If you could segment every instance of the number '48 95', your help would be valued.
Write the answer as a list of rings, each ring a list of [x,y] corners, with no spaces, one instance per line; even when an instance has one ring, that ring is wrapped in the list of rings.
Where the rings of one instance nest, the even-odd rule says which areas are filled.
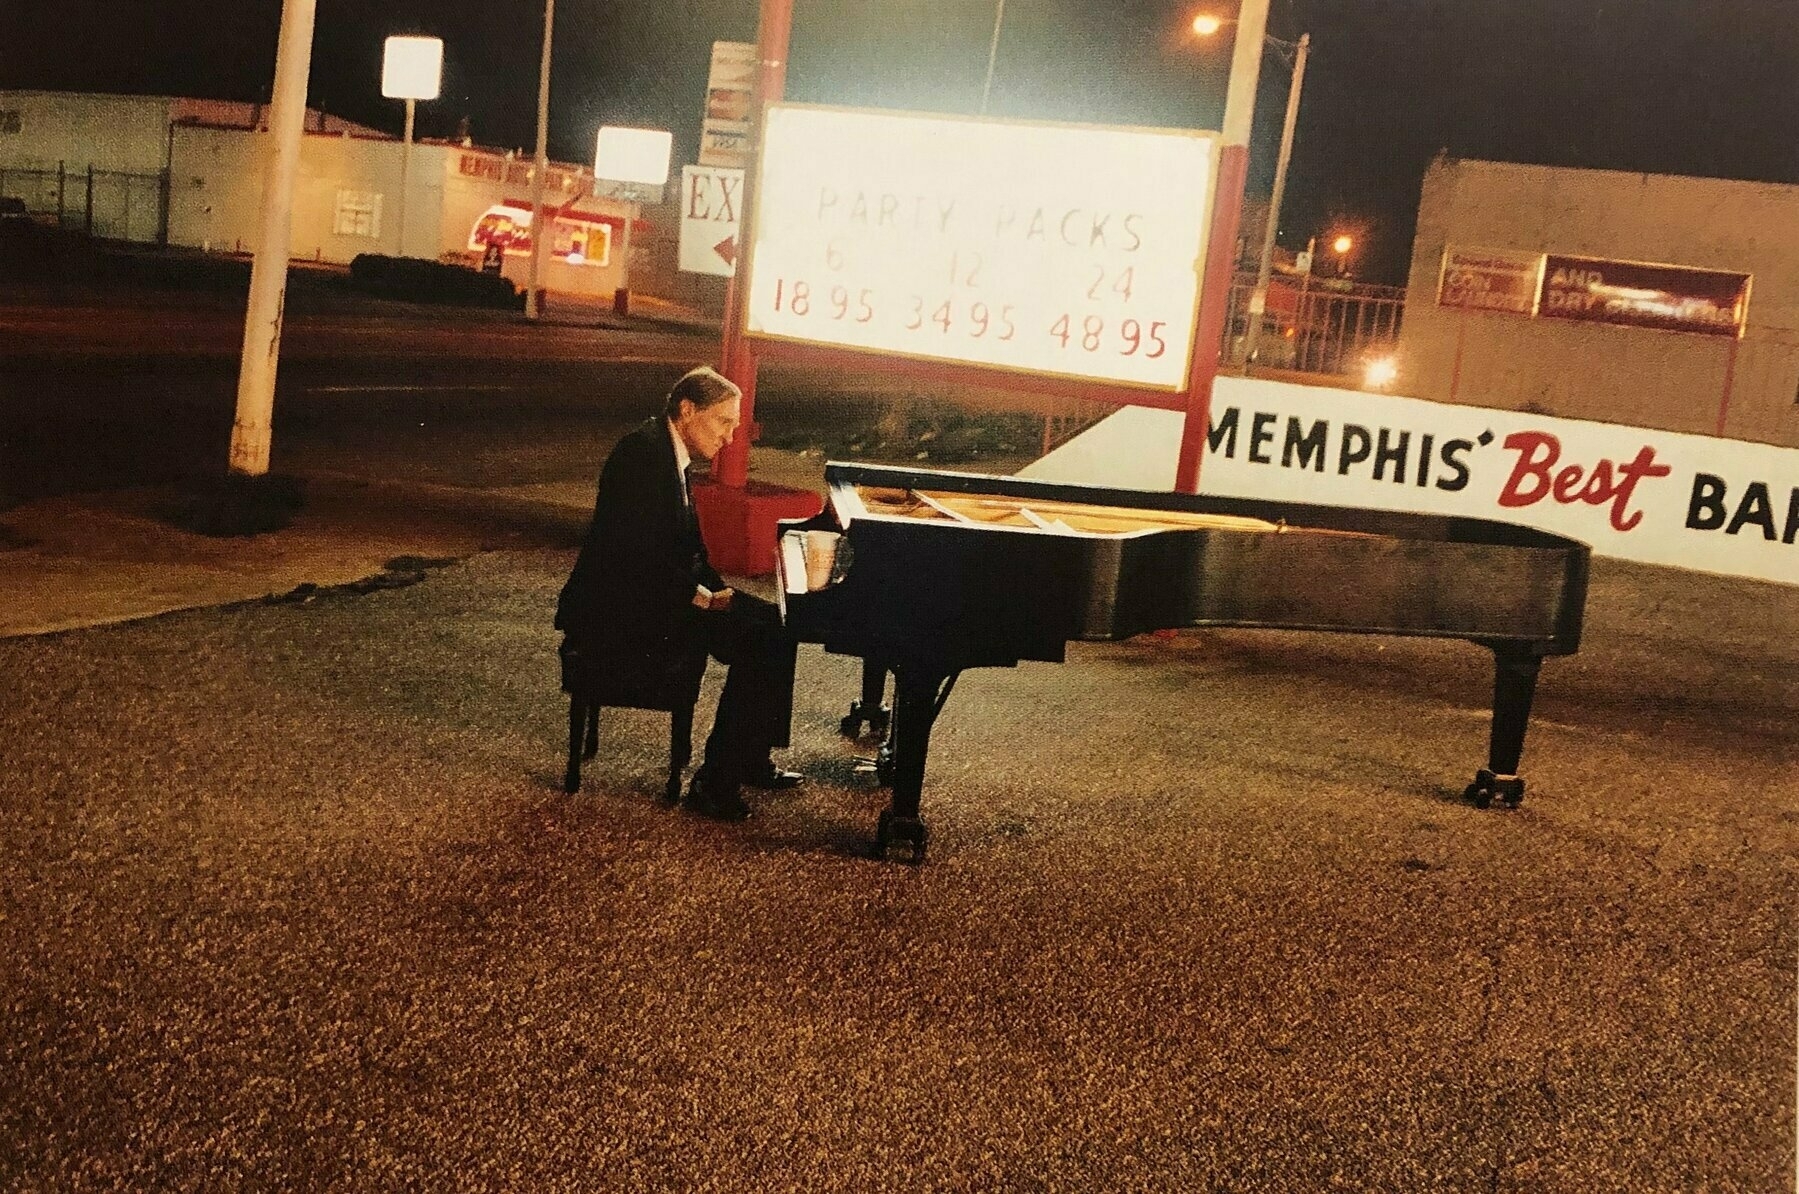
[[[1064,349],[1075,343],[1086,352],[1099,352],[1111,342],[1118,355],[1131,356],[1140,353],[1147,359],[1159,358],[1168,350],[1162,333],[1167,321],[1152,321],[1145,327],[1140,320],[1126,317],[1109,330],[1107,322],[1101,315],[1085,315],[1077,326],[1069,314],[1062,314],[1050,327],[1049,334],[1057,339]]]

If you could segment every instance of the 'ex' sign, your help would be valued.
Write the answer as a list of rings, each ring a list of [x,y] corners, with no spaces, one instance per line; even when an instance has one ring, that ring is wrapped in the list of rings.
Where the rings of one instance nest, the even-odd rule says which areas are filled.
[[[678,267],[683,271],[722,276],[734,275],[738,251],[744,171],[732,168],[687,165],[683,167],[682,209]]]

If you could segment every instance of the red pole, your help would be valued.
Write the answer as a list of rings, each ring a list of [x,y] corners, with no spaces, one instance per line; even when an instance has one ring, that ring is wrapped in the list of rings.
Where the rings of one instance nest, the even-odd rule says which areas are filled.
[[[1248,157],[1246,145],[1226,145],[1221,149],[1211,229],[1187,387],[1188,402],[1175,481],[1176,492],[1197,493],[1200,467],[1209,429],[1212,393],[1221,355],[1224,325],[1237,254],[1236,247]]]
[[[738,281],[747,274],[753,249],[758,212],[755,204],[756,172],[761,147],[765,106],[783,98],[793,0],[761,0],[758,31],[758,55],[760,64],[754,108],[753,154],[745,173],[737,265],[727,285],[721,348],[721,371],[743,391],[740,431],[718,456],[713,475],[721,484],[742,490],[748,483],[749,448],[757,429],[754,418],[757,360],[742,336],[744,294]]]
[[[1222,124],[1221,149],[1213,196],[1212,220],[1193,350],[1188,372],[1187,407],[1175,484],[1177,492],[1197,493],[1200,467],[1209,427],[1211,397],[1217,373],[1234,269],[1256,87],[1266,31],[1268,0],[1242,0],[1237,20],[1232,65]]]

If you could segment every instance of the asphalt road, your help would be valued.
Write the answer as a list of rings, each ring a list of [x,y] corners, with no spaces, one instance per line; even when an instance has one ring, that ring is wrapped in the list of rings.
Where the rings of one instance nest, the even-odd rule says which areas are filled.
[[[797,792],[762,798],[746,826],[723,826],[657,807],[667,721],[654,713],[609,714],[582,794],[559,794],[563,723],[548,616],[570,553],[539,550],[483,553],[408,588],[198,611],[0,644],[0,1188],[27,1190],[490,1190],[1777,1191],[1794,1180],[1795,879],[1799,879],[1799,655],[1795,590],[1597,562],[1585,648],[1545,666],[1518,811],[1472,809],[1458,794],[1484,752],[1489,663],[1464,643],[1218,631],[1071,648],[1069,663],[968,674],[939,721],[925,796],[933,853],[921,869],[862,855],[884,798],[834,731],[857,676],[852,662],[804,649],[790,761],[811,777]]]
[[[803,650],[790,759],[810,780],[732,828],[657,807],[667,722],[656,714],[611,715],[582,794],[559,794],[564,717],[548,620],[569,549],[486,550],[406,588],[344,589],[0,642],[0,1189],[269,1189],[1773,1191],[1793,1186],[1799,918],[1799,589],[1596,561],[1583,651],[1545,664],[1523,766],[1530,788],[1521,810],[1474,810],[1459,795],[1485,749],[1490,664],[1466,644],[1232,630],[1071,647],[1069,662],[966,675],[938,723],[924,801],[932,855],[917,869],[864,856],[883,797],[833,730],[857,678],[852,661]],[[632,330],[566,329],[567,355],[474,351],[514,329],[453,317],[426,343],[396,314],[343,331],[321,310],[296,313],[278,409],[277,466],[481,485],[590,478],[602,444],[706,337],[676,337],[672,363],[633,361]],[[160,339],[101,314],[26,327],[17,307],[0,310],[0,488],[130,483],[215,462],[230,420],[231,320],[173,303]]]
[[[286,328],[276,396],[272,467],[279,472],[329,471],[473,485],[561,480],[592,474],[600,447],[618,428],[651,412],[674,375],[716,352],[716,339],[689,328],[637,330],[579,326],[533,327],[497,314],[427,312],[408,315],[294,315]],[[140,486],[216,474],[225,466],[235,408],[242,311],[220,304],[170,308],[121,302],[36,305],[0,303],[0,492],[19,500],[51,494]]]
[[[621,430],[657,409],[672,380],[692,364],[717,360],[717,329],[674,320],[597,318],[591,310],[533,325],[510,313],[422,307],[361,298],[300,271],[291,293],[275,399],[271,467],[276,471],[484,487],[591,480],[604,449]],[[228,457],[243,329],[242,298],[205,293],[113,291],[33,293],[0,289],[0,505],[37,497],[189,481],[220,474]],[[804,439],[811,430],[873,425],[896,394],[928,402],[946,397],[942,389],[809,367],[763,367],[757,398],[756,419],[776,437]],[[973,396],[983,407],[1018,409],[1019,397],[993,392]],[[1023,441],[1041,436],[1035,416],[1024,419]]]

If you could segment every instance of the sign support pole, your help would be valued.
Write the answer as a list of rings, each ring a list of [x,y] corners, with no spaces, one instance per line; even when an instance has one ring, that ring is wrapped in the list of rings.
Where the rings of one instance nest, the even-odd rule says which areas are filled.
[[[753,154],[744,172],[740,241],[736,267],[727,285],[720,368],[742,390],[740,429],[714,462],[711,480],[693,487],[694,506],[713,565],[723,573],[754,576],[774,572],[778,521],[811,517],[822,507],[820,497],[812,492],[751,483],[748,478],[749,447],[760,431],[754,417],[758,361],[742,335],[746,297],[741,279],[746,276],[755,243],[755,176],[760,154],[767,105],[779,101],[783,96],[793,0],[761,0],[758,34],[759,67],[752,112]]]
[[[1221,353],[1224,325],[1235,262],[1255,96],[1270,0],[1243,0],[1237,21],[1229,86],[1223,119],[1222,140],[1199,310],[1188,377],[1187,403],[1175,483],[1176,492],[1198,493],[1200,467],[1209,427],[1211,400]]]
[[[744,343],[742,333],[744,295],[739,282],[747,273],[755,239],[756,221],[756,180],[767,105],[783,99],[793,0],[761,0],[758,33],[759,69],[753,113],[752,156],[745,169],[741,207],[739,251],[735,270],[727,285],[721,348],[721,371],[742,390],[742,425],[738,435],[722,450],[715,465],[714,477],[719,483],[739,490],[747,485],[749,448],[758,428],[753,416],[758,362]]]

